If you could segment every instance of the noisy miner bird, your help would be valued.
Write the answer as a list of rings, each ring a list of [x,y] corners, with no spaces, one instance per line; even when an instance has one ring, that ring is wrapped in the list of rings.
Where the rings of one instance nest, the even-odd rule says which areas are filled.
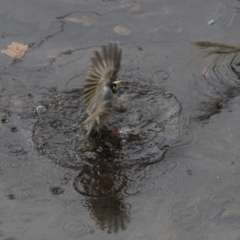
[[[122,80],[117,80],[117,73],[119,72],[121,65],[122,49],[114,42],[110,42],[109,44],[101,47],[101,51],[95,51],[88,69],[85,82],[83,96],[82,101],[86,108],[89,117],[81,124],[87,128],[87,134],[90,134],[92,132],[99,132],[102,126],[106,125],[109,119],[115,111],[118,112],[126,112],[126,107],[122,104],[123,98],[117,96],[117,89]]]

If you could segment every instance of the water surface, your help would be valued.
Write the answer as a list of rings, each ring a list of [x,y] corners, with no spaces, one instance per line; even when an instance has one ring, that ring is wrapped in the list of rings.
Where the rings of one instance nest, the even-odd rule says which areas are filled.
[[[210,60],[200,64],[196,60],[201,52],[187,42],[194,40],[210,40],[236,44],[238,37],[239,2],[222,1],[168,1],[77,1],[73,0],[31,1],[21,0],[2,2],[0,12],[0,48],[4,49],[14,41],[28,44],[29,49],[23,59],[15,60],[2,54],[0,60],[1,74],[0,79],[1,146],[0,162],[1,196],[0,238],[5,239],[136,239],[239,239],[240,214],[239,207],[240,201],[238,192],[240,184],[239,145],[239,124],[240,92],[238,77],[224,63],[218,70],[204,77],[203,73]],[[124,80],[119,93],[124,94],[129,109],[127,113],[114,115],[110,122],[119,129],[119,137],[108,133],[98,138],[88,137],[79,125],[85,116],[81,101],[85,73],[93,52],[109,41],[118,41],[123,49],[122,69],[118,75]],[[208,24],[213,19],[214,24]]]

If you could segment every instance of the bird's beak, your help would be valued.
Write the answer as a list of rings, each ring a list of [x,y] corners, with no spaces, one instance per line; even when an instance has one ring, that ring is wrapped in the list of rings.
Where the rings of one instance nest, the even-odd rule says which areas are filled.
[[[120,79],[114,82],[114,83],[118,85],[122,83],[122,80]]]

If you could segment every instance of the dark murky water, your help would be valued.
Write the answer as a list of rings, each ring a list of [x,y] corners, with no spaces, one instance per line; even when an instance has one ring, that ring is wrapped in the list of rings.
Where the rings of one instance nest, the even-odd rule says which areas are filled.
[[[238,191],[240,187],[239,141],[240,137],[239,119],[240,115],[240,86],[238,77],[224,65],[207,77],[203,77],[202,72],[209,62],[200,65],[195,61],[200,52],[184,40],[211,40],[229,43],[238,43],[239,2],[200,1],[196,3],[189,1],[98,1],[77,1],[73,0],[31,1],[21,0],[2,2],[0,12],[0,46],[2,50],[14,41],[29,44],[29,50],[21,61],[14,61],[8,56],[1,54],[0,98],[1,130],[0,178],[1,182],[0,229],[0,238],[5,239],[128,239],[225,239],[238,240],[240,235],[240,199]],[[86,137],[85,132],[77,127],[85,116],[80,101],[86,68],[93,51],[110,40],[119,41],[124,53],[120,76],[124,81],[119,93],[124,94],[129,108],[127,113],[114,115],[110,122],[119,128],[119,137],[105,132],[105,138]],[[209,20],[214,20],[214,24],[209,24]]]

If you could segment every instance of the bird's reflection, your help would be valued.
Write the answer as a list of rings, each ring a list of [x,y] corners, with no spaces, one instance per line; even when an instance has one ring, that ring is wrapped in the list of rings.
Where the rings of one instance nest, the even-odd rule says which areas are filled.
[[[37,149],[47,155],[53,161],[62,167],[71,169],[77,172],[73,182],[74,189],[83,196],[85,196],[84,205],[87,210],[94,221],[99,228],[110,233],[126,229],[130,221],[130,207],[124,201],[124,196],[129,184],[129,180],[127,176],[129,164],[121,159],[124,158],[122,141],[118,134],[118,131],[109,132],[109,128],[104,130],[97,136],[87,136],[85,130],[77,127],[84,118],[84,109],[79,108],[80,104],[79,100],[82,94],[82,90],[75,90],[70,92],[58,93],[54,91],[51,94],[50,99],[41,103],[46,111],[42,114],[38,114],[38,121],[34,127],[33,136],[33,140]]]
[[[125,204],[124,199],[124,193],[127,189],[129,181],[127,177],[126,168],[123,168],[121,161],[114,160],[115,154],[112,149],[116,152],[116,148],[106,148],[107,141],[101,143],[102,154],[98,153],[99,159],[95,160],[94,162],[90,160],[88,165],[85,165],[75,178],[73,186],[76,191],[85,196],[85,200],[83,202],[84,207],[88,210],[92,219],[94,219],[97,225],[100,229],[109,233],[115,233],[122,230],[125,230],[130,222],[130,206]]]
[[[85,201],[84,205],[89,212],[92,219],[94,219],[97,225],[101,230],[106,231],[109,233],[116,233],[127,228],[127,226],[130,222],[130,215],[129,210],[130,206],[128,206],[124,203],[124,199],[121,196],[117,195],[115,196],[104,198],[99,198],[95,197],[91,198],[86,198]]]

